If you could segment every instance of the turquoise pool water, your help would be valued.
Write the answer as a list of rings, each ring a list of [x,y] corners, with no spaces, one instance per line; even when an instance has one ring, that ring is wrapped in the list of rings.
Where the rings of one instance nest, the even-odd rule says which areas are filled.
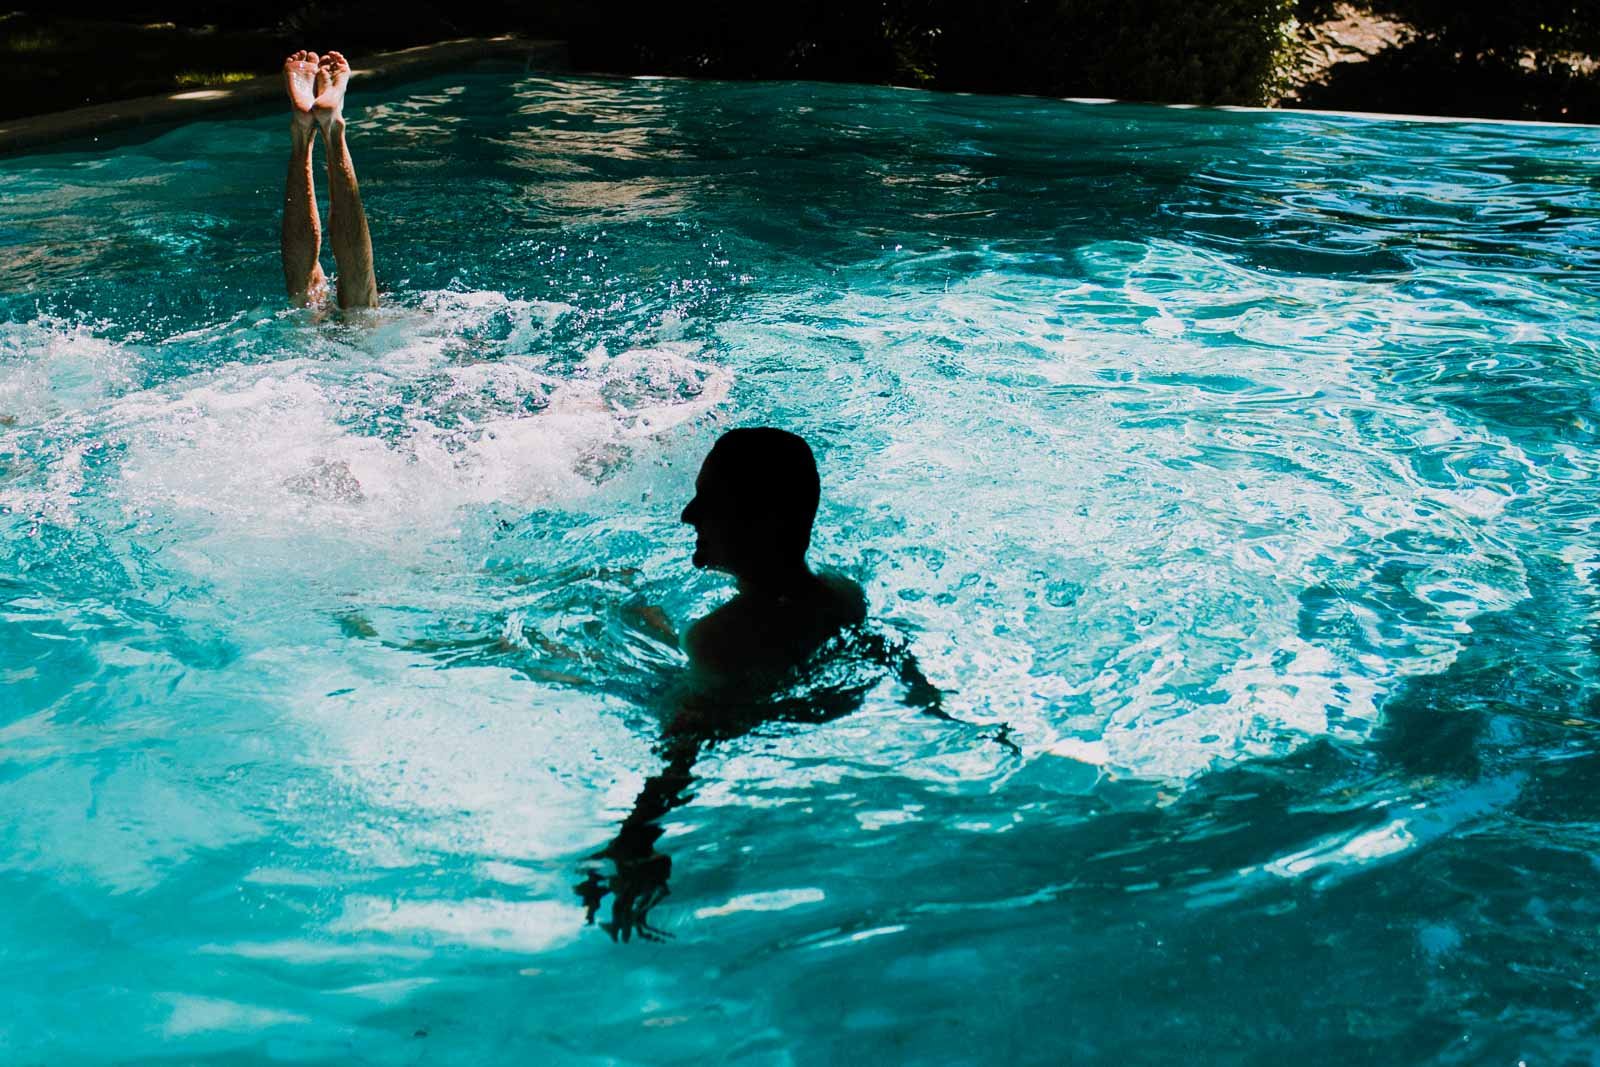
[[[1345,1063],[1600,1064],[1600,490],[1600,131],[1551,127],[1423,124],[954,96],[858,87],[558,79],[486,69],[351,97],[352,143],[373,227],[384,310],[366,322],[284,309],[276,248],[287,122],[275,114],[0,161],[0,1062],[11,1063]],[[812,726],[769,723],[706,752],[691,799],[662,820],[671,894],[651,914],[670,941],[616,943],[585,918],[575,887],[654,772],[659,696],[683,662],[666,636],[727,596],[726,584],[689,568],[692,533],[676,522],[703,452],[723,427],[775,423],[807,435],[823,463],[824,499],[814,553],[865,584],[878,633],[907,643],[963,725],[919,716],[893,678],[844,662],[856,711]]]

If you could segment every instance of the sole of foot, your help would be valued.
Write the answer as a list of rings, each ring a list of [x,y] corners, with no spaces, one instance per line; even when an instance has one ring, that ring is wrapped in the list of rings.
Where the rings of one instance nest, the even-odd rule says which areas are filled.
[[[319,57],[316,53],[302,50],[286,58],[283,69],[286,90],[291,106],[291,114],[295,125],[309,127],[313,121],[313,110],[318,94]]]
[[[330,125],[343,119],[342,111],[346,89],[351,72],[349,64],[339,52],[331,51],[320,58],[316,83],[317,94],[312,104],[312,112],[317,123],[326,131]]]

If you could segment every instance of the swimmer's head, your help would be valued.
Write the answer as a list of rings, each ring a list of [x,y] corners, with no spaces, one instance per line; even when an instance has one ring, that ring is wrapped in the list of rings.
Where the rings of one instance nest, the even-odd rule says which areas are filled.
[[[744,580],[783,575],[803,566],[820,497],[820,481],[813,452],[803,438],[783,430],[761,427],[735,429],[723,435],[708,454],[697,477],[695,494],[680,518],[695,528],[698,536],[693,559],[694,566],[724,571]]]

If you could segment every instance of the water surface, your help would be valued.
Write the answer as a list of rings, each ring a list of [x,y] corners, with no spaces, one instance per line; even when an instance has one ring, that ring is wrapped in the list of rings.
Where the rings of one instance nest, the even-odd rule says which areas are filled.
[[[287,120],[234,119],[0,162],[0,953],[0,1059],[10,1062],[651,1063],[1281,1062],[1600,1063],[1594,962],[1600,947],[1600,538],[1600,159],[1593,130],[1513,125],[1438,125],[957,96],[842,86],[560,79],[484,69],[352,97],[352,135],[386,306],[368,321],[284,308],[276,252]],[[866,585],[878,631],[906,641],[963,726],[918,715],[893,677],[862,674],[859,710],[816,726],[770,724],[704,754],[693,799],[665,820],[672,893],[652,914],[670,942],[613,944],[571,889],[654,771],[659,699],[683,660],[658,623],[681,629],[730,591],[688,567],[692,533],[676,521],[704,451],[724,427],[758,422],[803,432],[821,458],[825,496],[813,552]]]

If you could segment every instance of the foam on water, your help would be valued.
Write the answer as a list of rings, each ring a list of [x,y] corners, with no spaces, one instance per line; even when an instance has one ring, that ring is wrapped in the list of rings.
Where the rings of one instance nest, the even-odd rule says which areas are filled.
[[[1365,735],[1388,692],[1408,675],[1444,671],[1467,638],[1475,615],[1506,609],[1528,595],[1523,567],[1506,542],[1527,528],[1505,514],[1509,500],[1547,477],[1511,440],[1441,409],[1400,404],[1361,351],[1423,342],[1430,330],[1469,319],[1460,304],[1409,298],[1387,286],[1266,278],[1217,256],[1159,242],[1147,248],[1091,246],[1081,252],[1088,276],[1069,285],[1004,266],[934,290],[861,290],[817,309],[802,300],[774,304],[723,331],[729,346],[778,360],[782,351],[832,351],[845,364],[832,372],[846,414],[891,380],[906,397],[887,423],[874,424],[871,478],[851,488],[869,558],[890,558],[881,610],[911,619],[923,634],[923,657],[939,677],[965,680],[954,699],[967,715],[1010,722],[1041,749],[1085,753],[1115,772],[1183,779],[1220,761],[1263,756],[1312,737]],[[1401,545],[1429,546],[1399,585],[1379,579]],[[988,381],[989,392],[944,388],[940,378]],[[898,554],[880,547],[888,540],[922,547]],[[1015,476],[996,480],[996,461]]]
[[[391,367],[373,368],[353,381],[330,381],[319,364],[294,360],[218,372],[199,384],[185,379],[181,389],[124,398],[108,415],[126,448],[122,494],[129,505],[200,511],[270,534],[282,526],[301,523],[363,530],[386,536],[447,521],[459,507],[496,502],[527,508],[552,497],[578,494],[616,460],[607,456],[628,441],[664,430],[711,410],[726,392],[727,374],[692,358],[692,345],[606,355],[600,351],[578,366],[573,377],[554,378],[533,362],[508,359],[486,365],[405,367],[400,378]],[[413,389],[422,394],[408,401],[400,395]],[[368,423],[386,424],[374,435]]]
[[[628,711],[567,699],[564,718],[529,719],[526,687],[504,671],[437,673],[403,653],[328,646],[319,628],[374,586],[399,599],[438,600],[463,562],[450,542],[467,510],[493,504],[513,511],[574,504],[603,484],[641,442],[725,403],[729,372],[697,358],[697,345],[673,342],[611,355],[598,348],[558,374],[533,355],[465,363],[456,347],[475,330],[497,333],[497,346],[516,346],[564,309],[485,293],[426,293],[415,310],[390,313],[329,360],[299,357],[227,365],[133,389],[132,355],[88,329],[47,320],[12,328],[6,385],[19,417],[0,442],[0,457],[14,460],[0,489],[0,511],[33,527],[96,528],[105,550],[125,561],[156,545],[165,626],[192,626],[231,649],[222,668],[196,673],[165,649],[131,650],[114,638],[92,645],[100,691],[75,690],[4,729],[10,753],[32,759],[96,746],[91,731],[72,737],[68,722],[103,701],[123,707],[122,729],[156,738],[188,714],[227,706],[246,693],[250,729],[290,731],[262,744],[279,753],[315,751],[331,776],[303,814],[315,825],[328,799],[354,791],[363,806],[406,812],[416,831],[339,830],[328,842],[355,857],[404,857],[435,848],[514,857],[547,857],[595,843],[602,808],[623,804],[649,759],[647,746],[627,731]],[[65,764],[37,774],[11,809],[23,834],[9,840],[18,863],[46,865],[124,892],[151,887],[170,864],[268,834],[260,822],[194,780],[196,763],[181,759],[168,769],[117,769],[94,792],[143,827],[85,834],[80,812],[57,801],[96,773]],[[626,759],[599,793],[560,784],[592,779],[593,749]],[[589,737],[577,763],[558,773],[548,754],[568,747],[551,729]],[[35,600],[23,620],[72,619],[77,610],[65,600]],[[484,804],[508,791],[525,799],[485,822]],[[529,762],[543,766],[551,789],[528,791]],[[300,806],[270,793],[257,799],[291,818]],[[156,697],[161,712],[140,718],[126,712]],[[541,824],[554,836],[542,846],[526,832]],[[162,810],[192,812],[191,819],[161,819]]]
[[[523,508],[585,492],[625,459],[627,445],[712,411],[727,396],[728,372],[696,358],[697,345],[676,342],[611,355],[599,348],[557,377],[539,357],[494,355],[492,362],[462,361],[460,332],[497,317],[513,323],[504,345],[510,346],[551,310],[489,294],[429,294],[420,300],[424,313],[400,311],[335,365],[301,356],[223,367],[129,391],[128,353],[85,330],[45,321],[11,329],[14,350],[0,385],[9,401],[10,445],[49,455],[49,468],[21,464],[5,486],[0,505],[15,514],[38,513],[71,524],[84,443],[115,460],[116,484],[83,505],[118,506],[129,515],[155,511],[232,537],[355,536],[386,542],[443,535],[460,508],[497,502]]]

